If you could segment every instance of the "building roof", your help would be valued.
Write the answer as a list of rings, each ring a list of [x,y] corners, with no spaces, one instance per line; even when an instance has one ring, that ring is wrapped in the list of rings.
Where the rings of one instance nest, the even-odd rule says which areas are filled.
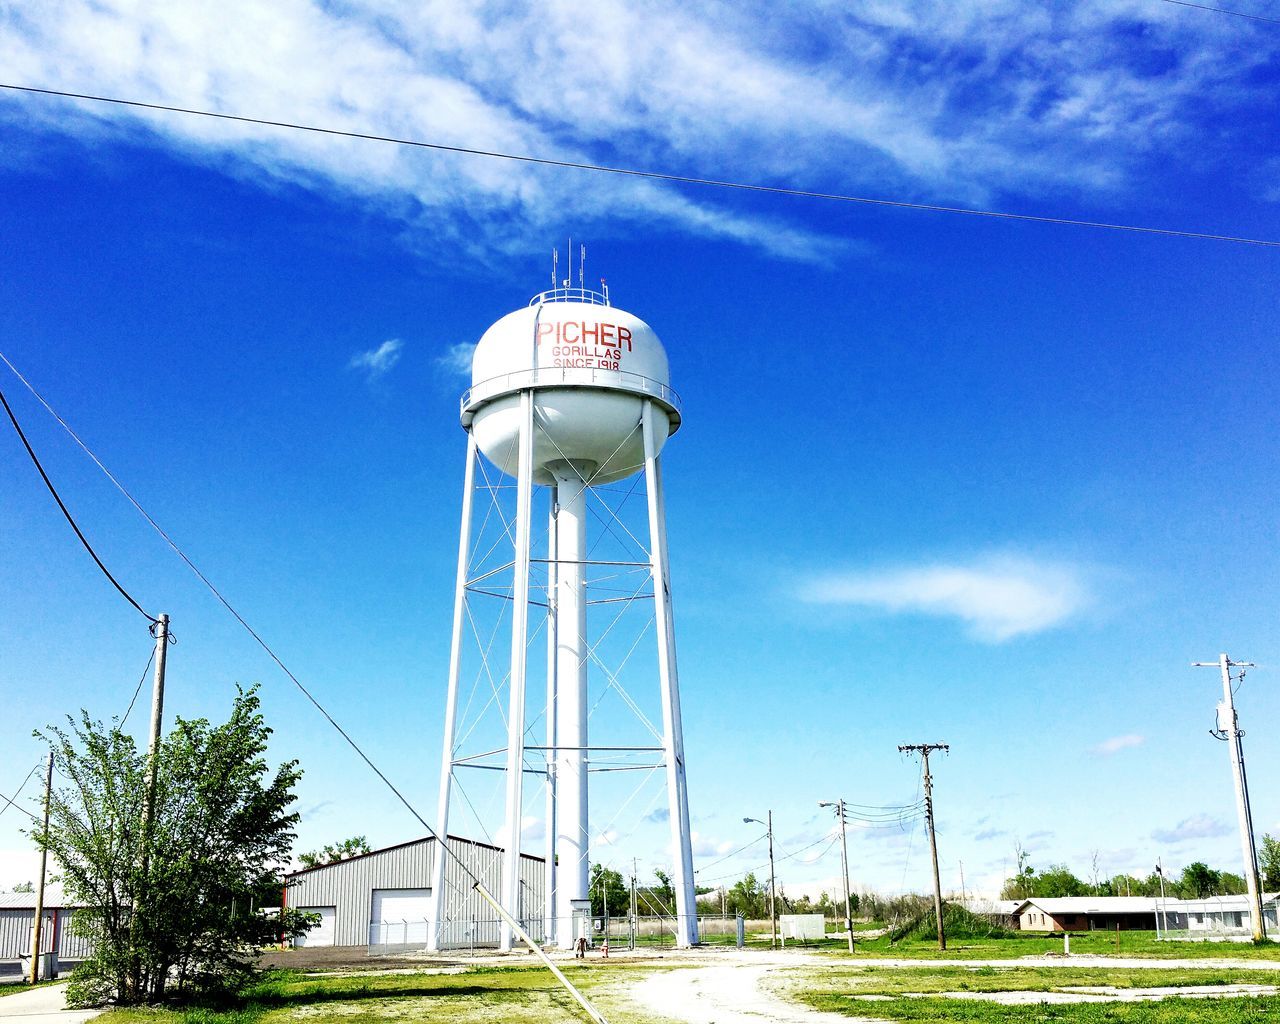
[[[947,902],[956,903],[973,914],[998,915],[1012,915],[1027,901],[1021,900],[988,899],[977,897],[973,897],[963,900],[952,900]]]
[[[1032,898],[1019,902],[1016,913],[1020,914],[1032,906],[1046,914],[1121,914],[1154,913],[1159,906],[1172,906],[1179,901],[1172,899],[1161,901],[1154,897],[1085,896],[1081,897]]]
[[[340,866],[358,860],[375,856],[414,845],[436,842],[435,836],[427,836],[344,858],[340,860],[286,872],[285,879],[290,879],[312,872]],[[501,851],[501,847],[454,835],[448,835],[449,842],[462,843],[497,851]],[[522,852],[520,857],[531,860],[542,861],[546,858]]]
[[[23,910],[34,913],[36,898],[36,893],[6,893],[0,892],[0,910]],[[48,885],[45,890],[44,899],[44,908],[49,909],[56,909],[77,904],[67,904],[61,887],[57,885]]]

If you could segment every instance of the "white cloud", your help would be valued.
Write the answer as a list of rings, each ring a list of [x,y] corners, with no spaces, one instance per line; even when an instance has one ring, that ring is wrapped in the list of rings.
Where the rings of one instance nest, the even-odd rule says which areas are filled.
[[[1125,749],[1140,746],[1145,742],[1145,736],[1137,734],[1124,734],[1107,739],[1093,748],[1096,753],[1107,755],[1113,754]]]
[[[988,203],[1006,196],[1142,188],[1144,168],[1172,153],[1184,161],[1230,161],[1222,147],[1184,147],[1197,126],[1226,124],[1239,106],[1267,100],[1268,78],[1249,73],[1275,61],[1280,40],[1245,23],[1228,26],[1137,0],[1083,0],[1066,8],[1012,2],[852,3],[689,5],[672,0],[600,0],[587,18],[578,3],[460,5],[452,0],[361,0],[335,5],[312,0],[230,0],[214,5],[104,0],[49,0],[0,17],[0,61],[11,81],[465,147],[912,199]],[[699,236],[729,239],[788,258],[824,260],[845,244],[755,212],[715,191],[144,110],[8,95],[0,99],[0,118],[97,143],[114,137],[154,145],[266,185],[288,183],[340,195],[406,224],[409,243],[422,252],[474,255],[526,250],[566,224],[618,235],[637,222],[656,223]]]
[[[692,831],[690,837],[692,852],[695,856],[709,856],[718,855],[722,856],[734,848],[733,842],[729,840],[716,840],[710,837],[702,836],[696,831]]]
[[[802,596],[814,603],[868,607],[891,613],[908,613],[957,618],[966,623],[972,636],[987,642],[1001,642],[1023,635],[1040,632],[1066,622],[1090,603],[1090,594],[1079,568],[1023,558],[998,557],[968,564],[938,563],[920,566],[826,574],[811,581],[802,591]]]
[[[404,343],[399,339],[389,339],[376,348],[354,355],[350,361],[349,368],[364,370],[370,380],[380,377],[390,370],[399,360]]]
[[[1207,814],[1202,813],[1182,820],[1171,829],[1158,829],[1152,832],[1152,838],[1158,842],[1172,844],[1194,839],[1218,838],[1230,834],[1231,830],[1227,824]]]
[[[476,347],[474,343],[466,342],[459,342],[448,347],[443,354],[437,358],[437,364],[450,376],[464,377],[469,379],[472,371],[472,359]]]

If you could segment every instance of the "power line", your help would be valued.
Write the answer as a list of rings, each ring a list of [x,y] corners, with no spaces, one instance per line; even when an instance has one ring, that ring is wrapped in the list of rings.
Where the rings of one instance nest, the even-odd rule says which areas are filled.
[[[402,146],[544,166],[599,172],[684,184],[801,198],[996,219],[1110,230],[1280,248],[1280,240],[1262,239],[1204,232],[1049,216],[1043,216],[870,197],[677,174],[636,168],[566,160],[444,144],[347,130],[112,97],[6,83],[0,83],[0,89],[216,119],[240,123],[392,144]]]
[[[155,656],[155,646],[150,649],[148,660],[130,701],[127,709],[120,721],[118,728],[123,729],[140,693],[142,687],[145,682]]]
[[[0,816],[12,806],[35,821],[40,821],[36,816],[16,803],[22,791],[35,773],[42,765],[38,762],[31,770],[21,784],[18,789],[14,794],[12,798],[6,797],[0,793],[0,800],[5,800],[5,806],[0,809]]]
[[[1280,24],[1280,19],[1276,19],[1254,15],[1232,10],[1211,6],[1187,2],[1187,0],[1162,0],[1164,2],[1204,11],[1223,14],[1255,21],[1274,24]]]
[[[39,472],[46,486],[81,543],[91,556],[101,571],[114,587],[135,609],[152,623],[158,621],[147,612],[115,578],[92,547],[65,505],[33,449],[6,398],[0,388],[0,400],[14,428],[22,442],[31,460]]]
[[[695,875],[707,870],[747,850],[765,839],[767,834],[763,834],[745,845],[696,870]]]

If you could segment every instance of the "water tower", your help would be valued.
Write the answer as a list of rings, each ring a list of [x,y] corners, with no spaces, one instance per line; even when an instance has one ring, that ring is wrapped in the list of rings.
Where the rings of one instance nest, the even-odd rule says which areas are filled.
[[[500,901],[542,941],[568,948],[588,924],[591,829],[623,803],[620,796],[592,814],[589,793],[614,777],[593,773],[643,771],[665,782],[665,798],[678,946],[693,945],[698,939],[660,457],[666,441],[681,426],[679,399],[670,387],[667,355],[656,333],[643,320],[612,305],[604,282],[599,291],[583,288],[580,268],[578,288],[552,277],[555,287],[492,324],[474,349],[471,386],[461,400],[461,422],[468,440],[437,824],[439,835],[449,835],[451,801],[476,811],[460,781],[464,769],[487,769],[500,775],[501,822],[494,841],[502,851]],[[530,906],[521,889],[521,834],[527,820],[526,778],[545,788],[545,898]],[[650,734],[618,741],[597,707],[613,690],[646,723]],[[460,942],[449,928],[444,858],[437,858],[432,885],[432,947]],[[609,653],[623,610],[642,604],[649,641]],[[624,664],[633,679],[638,666],[656,711],[651,722],[619,682]],[[505,718],[488,743],[478,738],[482,707]],[[633,554],[603,554],[602,543],[634,542]],[[478,650],[467,672],[473,691],[464,694],[464,648]],[[504,924],[497,933],[500,949],[511,949],[512,933]],[[481,602],[498,609],[480,626]],[[545,707],[532,693],[545,681]],[[645,501],[628,502],[642,482]]]

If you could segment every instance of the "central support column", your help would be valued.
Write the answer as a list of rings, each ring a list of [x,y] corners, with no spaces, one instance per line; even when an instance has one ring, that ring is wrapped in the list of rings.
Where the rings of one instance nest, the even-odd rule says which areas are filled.
[[[549,467],[556,477],[556,505],[554,530],[556,609],[556,764],[555,779],[557,812],[555,824],[556,874],[556,940],[561,948],[571,949],[576,938],[573,928],[573,903],[589,898],[589,842],[587,770],[588,712],[585,570],[587,500],[585,480],[591,475],[584,468],[565,463]]]

